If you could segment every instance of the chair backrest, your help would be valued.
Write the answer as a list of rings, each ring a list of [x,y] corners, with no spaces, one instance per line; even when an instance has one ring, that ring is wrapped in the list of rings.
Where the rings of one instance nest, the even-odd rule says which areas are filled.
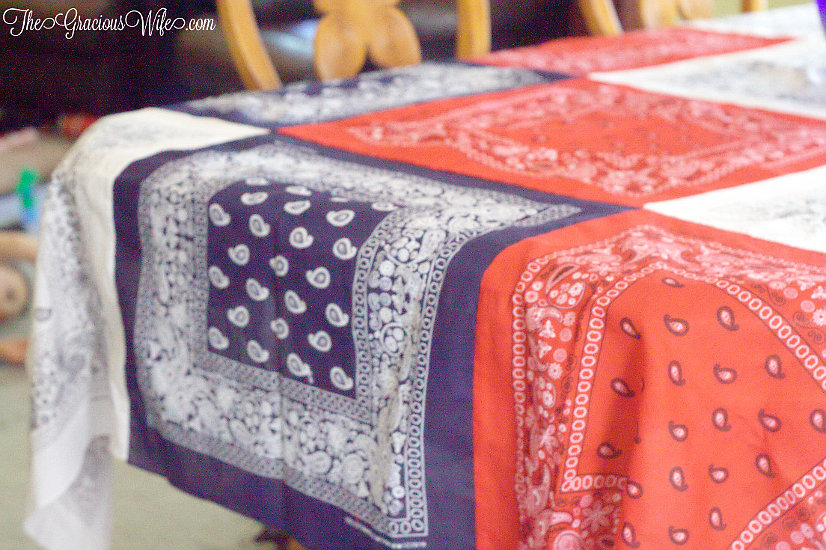
[[[632,0],[621,3],[622,18],[630,28],[649,28],[667,26],[676,23],[680,17],[687,20],[712,17],[713,9],[711,0]],[[623,32],[623,26],[618,15],[616,6],[612,0],[577,0],[588,30],[591,35],[616,35]],[[767,0],[741,0],[741,9],[745,12],[759,11],[767,9]]]
[[[378,67],[391,67],[415,64],[421,62],[421,49],[413,25],[396,5],[399,0],[314,0],[314,6],[321,16],[314,41],[314,69],[321,80],[349,77],[358,73],[368,59]],[[246,88],[252,90],[278,88],[281,83],[262,39],[250,0],[216,0],[218,15],[235,65]],[[456,53],[460,59],[489,53],[491,40],[489,0],[456,0],[457,20]]]

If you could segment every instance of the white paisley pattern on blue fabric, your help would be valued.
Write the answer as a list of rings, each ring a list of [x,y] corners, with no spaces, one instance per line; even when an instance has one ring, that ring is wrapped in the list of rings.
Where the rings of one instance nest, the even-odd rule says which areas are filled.
[[[138,379],[147,404],[148,423],[171,441],[262,476],[280,479],[295,489],[343,509],[387,537],[425,536],[428,532],[423,450],[424,408],[432,333],[442,284],[449,261],[471,239],[506,227],[539,225],[577,213],[579,207],[536,202],[511,194],[481,189],[475,191],[434,180],[326,158],[311,150],[277,142],[241,152],[202,152],[164,165],[142,184],[139,207],[143,262],[136,314],[135,345]],[[346,201],[366,203],[383,216],[354,256],[342,246],[355,270],[349,315],[336,303],[317,314],[332,327],[349,325],[355,353],[355,370],[338,365],[328,371],[333,390],[318,387],[321,373],[294,352],[286,357],[267,357],[263,346],[251,339],[247,361],[235,360],[222,351],[225,335],[209,329],[207,305],[212,283],[207,254],[211,201],[216,194],[239,181],[265,192],[274,188],[310,198],[325,192],[341,207],[327,220],[345,227],[351,218]],[[269,327],[282,338],[308,339],[322,352],[332,345],[321,333],[292,335],[284,318],[273,319]],[[285,275],[295,268],[279,254],[267,267]],[[288,291],[276,299],[292,301],[286,315],[304,315],[301,305]],[[288,367],[281,373],[259,367],[274,362]],[[297,275],[325,282],[322,271]],[[228,281],[229,286],[244,287],[246,280]],[[303,235],[296,244],[306,243],[310,235]]]
[[[529,70],[456,64],[424,63],[413,67],[404,67],[366,73],[355,80],[343,80],[326,82],[323,87],[303,82],[291,84],[278,91],[253,93],[244,92],[206,98],[186,103],[183,108],[197,112],[214,111],[222,115],[233,115],[241,117],[244,123],[266,125],[274,124],[287,125],[341,118],[427,100],[493,91],[540,83],[548,78]]]

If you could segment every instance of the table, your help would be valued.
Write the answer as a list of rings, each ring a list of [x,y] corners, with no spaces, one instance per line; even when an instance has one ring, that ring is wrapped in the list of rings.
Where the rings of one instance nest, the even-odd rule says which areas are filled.
[[[822,547],[826,542],[826,90],[826,45],[814,6],[808,5],[611,38],[575,38],[494,54],[465,63],[428,63],[325,84],[303,83],[268,93],[241,93],[109,116],[88,130],[55,172],[48,190],[35,285],[33,343],[28,363],[32,378],[32,505],[25,528],[48,548],[106,548],[110,526],[111,462],[117,458],[161,475],[181,489],[288,531],[309,548],[773,548]]]

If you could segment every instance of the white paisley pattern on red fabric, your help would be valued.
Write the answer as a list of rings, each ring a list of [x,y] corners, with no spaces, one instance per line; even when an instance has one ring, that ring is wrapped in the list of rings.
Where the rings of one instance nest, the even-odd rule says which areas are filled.
[[[682,192],[717,184],[743,170],[782,171],[826,152],[826,124],[795,119],[708,102],[688,100],[583,80],[569,80],[493,96],[434,114],[400,115],[393,120],[361,120],[344,126],[348,135],[343,140],[353,137],[370,146],[394,149],[411,161],[437,165],[441,160],[410,151],[442,148],[458,152],[471,163],[467,170],[489,176],[490,168],[499,171],[505,179],[528,178],[557,191],[548,178],[563,178],[587,185],[573,187],[573,195],[587,195],[592,188],[624,200],[637,201],[670,192]],[[746,175],[736,181],[742,184]]]
[[[768,548],[783,550],[803,542],[820,549],[826,539],[826,456],[824,452],[826,373],[826,269],[735,248],[653,225],[638,225],[604,240],[538,257],[527,266],[513,294],[513,383],[517,429],[517,472],[515,482],[521,525],[521,548],[571,549],[624,547],[661,548],[687,544],[694,548]],[[778,402],[777,395],[796,395],[797,403]],[[794,454],[780,448],[784,443],[796,449]],[[810,441],[804,449],[794,439]]]
[[[626,34],[618,39],[594,38],[579,38],[558,40],[537,46],[498,51],[477,60],[483,63],[578,75],[586,75],[592,72],[618,70],[649,66],[694,57],[715,55],[767,45],[766,39],[754,36],[717,33],[687,28],[671,28],[640,31]]]

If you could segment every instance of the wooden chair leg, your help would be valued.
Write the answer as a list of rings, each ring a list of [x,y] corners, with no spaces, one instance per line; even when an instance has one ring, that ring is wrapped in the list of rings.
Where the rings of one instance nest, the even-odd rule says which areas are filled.
[[[265,527],[262,531],[256,538],[256,542],[272,542],[276,544],[280,550],[307,550],[304,546],[294,539],[285,531],[268,527]]]
[[[28,342],[26,338],[14,338],[16,339],[0,340],[0,361],[3,361],[13,365],[22,365],[24,362],[26,357]]]

